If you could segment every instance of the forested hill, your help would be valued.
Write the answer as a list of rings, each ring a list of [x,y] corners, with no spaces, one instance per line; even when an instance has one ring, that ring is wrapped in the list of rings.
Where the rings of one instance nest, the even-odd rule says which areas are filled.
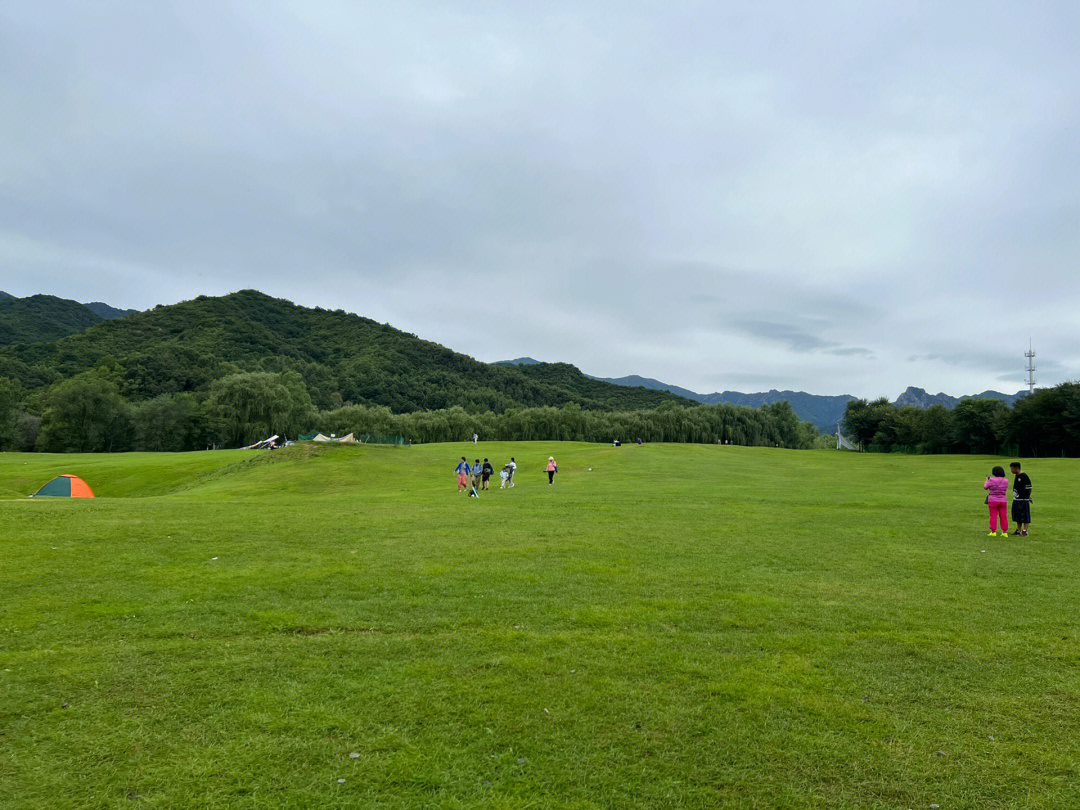
[[[80,332],[93,325],[102,321],[102,317],[81,303],[48,295],[36,295],[23,298],[18,298],[5,294],[0,300],[0,346],[22,343],[49,341]]]
[[[214,380],[239,371],[297,371],[303,378],[316,408],[331,408],[345,402],[387,406],[400,413],[462,406],[471,411],[503,412],[514,408],[575,403],[592,410],[635,410],[683,400],[667,392],[622,387],[592,380],[569,364],[499,367],[481,362],[385,325],[347,312],[305,308],[252,290],[219,297],[203,297],[97,323],[81,332],[52,342],[0,348],[0,377],[9,377],[29,393],[93,368],[115,380],[125,398],[135,402],[167,393],[207,390]]]
[[[80,332],[104,320],[126,317],[136,311],[116,308],[102,302],[82,303],[72,300],[42,294],[19,298],[0,290],[0,346],[22,343],[47,342]]]

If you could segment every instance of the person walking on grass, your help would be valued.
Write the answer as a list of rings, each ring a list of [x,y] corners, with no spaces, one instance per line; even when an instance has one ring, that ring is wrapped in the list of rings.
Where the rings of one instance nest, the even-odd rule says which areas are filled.
[[[480,459],[476,459],[472,467],[472,481],[473,489],[475,490],[480,488],[482,484],[482,467]]]
[[[1002,467],[996,465],[992,470],[992,475],[987,478],[983,487],[988,493],[986,500],[989,510],[989,536],[995,536],[1000,521],[1000,537],[1008,536],[1008,519],[1007,515],[1009,482]]]
[[[516,461],[514,457],[511,457],[510,461],[507,466],[508,470],[508,488],[512,488],[516,485],[514,479],[517,467]]]
[[[489,481],[491,476],[494,472],[494,467],[490,464],[489,459],[485,458],[481,469],[482,477],[482,490],[489,490]]]
[[[553,457],[549,457],[546,469],[549,480],[549,485],[553,484],[554,477],[558,470],[557,464]]]
[[[1013,486],[1012,519],[1016,527],[1014,536],[1027,537],[1031,519],[1032,483],[1030,477],[1021,470],[1021,464],[1018,460],[1010,464],[1011,471],[1014,476]]]
[[[469,477],[471,473],[471,468],[467,461],[466,457],[462,457],[455,470],[458,480],[458,491],[467,490],[469,485]]]

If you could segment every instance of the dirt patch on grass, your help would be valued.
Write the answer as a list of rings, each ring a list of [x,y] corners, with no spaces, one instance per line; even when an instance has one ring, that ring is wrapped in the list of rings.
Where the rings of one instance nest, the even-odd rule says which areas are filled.
[[[355,634],[374,635],[386,634],[392,632],[382,628],[370,627],[359,628],[353,627],[328,627],[303,625],[276,629],[279,634],[309,637],[310,636],[335,635],[351,635]]]

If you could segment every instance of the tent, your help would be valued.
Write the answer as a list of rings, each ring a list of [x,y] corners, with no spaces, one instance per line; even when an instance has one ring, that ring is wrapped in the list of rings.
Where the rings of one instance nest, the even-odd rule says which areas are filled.
[[[60,497],[83,498],[95,498],[94,493],[82,479],[72,475],[62,475],[53,479],[43,486],[33,497]]]
[[[277,446],[276,442],[279,437],[278,433],[266,439],[257,442],[241,449],[272,449]]]

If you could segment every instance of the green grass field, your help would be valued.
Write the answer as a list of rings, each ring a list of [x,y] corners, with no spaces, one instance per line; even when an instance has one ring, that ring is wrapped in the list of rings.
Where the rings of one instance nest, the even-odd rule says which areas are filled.
[[[470,445],[105,456],[0,455],[0,806],[16,808],[479,807],[1015,808],[1080,806],[1080,614],[1078,460],[1038,460],[1026,465],[1036,487],[1032,537],[988,539],[981,483],[995,460],[973,457],[909,457],[703,446],[483,445],[478,450],[501,464],[512,452],[520,463],[517,488],[472,499],[456,494],[452,466]],[[99,495],[94,501],[25,500],[43,482],[64,471],[83,476]],[[550,453],[561,463],[555,486],[548,487],[541,467]]]

